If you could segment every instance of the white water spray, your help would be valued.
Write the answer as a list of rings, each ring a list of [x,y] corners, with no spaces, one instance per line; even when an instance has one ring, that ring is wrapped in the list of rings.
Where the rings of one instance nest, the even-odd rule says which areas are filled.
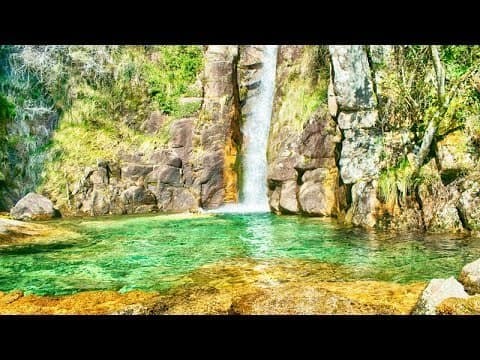
[[[260,212],[269,212],[269,207],[267,193],[267,161],[266,156],[275,85],[276,68],[278,45],[266,45],[264,48],[263,65],[260,80],[260,88],[253,104],[251,113],[247,117],[242,130],[244,137],[243,147],[245,150],[242,161],[243,169],[243,177],[242,188],[240,194],[240,203],[236,204],[228,204],[215,210],[215,212],[235,212],[239,213]]]

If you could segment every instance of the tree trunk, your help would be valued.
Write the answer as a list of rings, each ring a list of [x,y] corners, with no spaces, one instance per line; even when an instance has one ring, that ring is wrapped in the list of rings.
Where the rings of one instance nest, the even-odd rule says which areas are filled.
[[[445,72],[439,55],[438,46],[432,45],[430,46],[435,72],[436,74],[438,103],[441,115],[443,112],[442,110],[445,104]],[[426,130],[423,137],[421,146],[417,154],[416,160],[416,169],[418,170],[423,164],[430,150],[431,145],[433,141],[437,129],[440,116],[434,116],[429,122]]]
[[[438,46],[432,45],[430,47],[435,71],[436,75],[437,85],[437,92],[439,107],[441,107],[444,105],[445,93],[445,72],[441,62],[440,56],[439,55]]]
[[[437,125],[435,124],[436,122],[432,119],[429,123],[423,137],[421,146],[418,152],[416,159],[417,162],[416,167],[418,169],[422,166],[430,150],[431,145],[435,134],[437,129]]]

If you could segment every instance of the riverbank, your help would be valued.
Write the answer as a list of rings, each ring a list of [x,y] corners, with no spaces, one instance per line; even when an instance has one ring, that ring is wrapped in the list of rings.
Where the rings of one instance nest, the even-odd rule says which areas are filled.
[[[100,314],[175,315],[232,315],[275,314],[410,314],[426,283],[402,284],[377,281],[357,281],[349,282],[321,280],[332,278],[336,270],[334,266],[293,262],[280,262],[276,264],[268,264],[264,262],[244,261],[235,263],[221,262],[203,267],[182,279],[183,284],[165,294],[137,290],[123,293],[112,291],[90,291],[64,296],[49,296],[25,295],[18,291],[0,294],[0,314],[64,314],[77,315]]]
[[[409,233],[376,232],[343,226],[332,219],[310,218],[298,216],[278,216],[271,214],[173,214],[169,215],[108,216],[99,218],[67,218],[39,223],[26,223],[3,219],[11,231],[23,229],[23,236],[0,246],[0,314],[290,314],[411,314],[430,279],[457,276],[466,263],[480,258],[480,240],[472,237]],[[475,313],[475,298],[469,298],[467,303],[456,302],[437,308],[443,313]]]
[[[66,236],[71,237],[75,235],[72,231],[46,224],[32,223],[12,220],[5,216],[0,216],[0,246],[5,245],[23,244],[32,243],[49,242],[61,240],[61,238]]]

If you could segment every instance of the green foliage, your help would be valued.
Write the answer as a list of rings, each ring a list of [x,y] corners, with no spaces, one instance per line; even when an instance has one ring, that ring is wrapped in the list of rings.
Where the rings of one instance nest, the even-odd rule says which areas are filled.
[[[15,117],[16,112],[15,111],[15,107],[4,95],[0,93],[0,124],[5,122]]]
[[[148,86],[149,95],[152,96],[157,103],[160,110],[167,114],[176,115],[185,115],[185,108],[182,109],[179,103],[179,98],[183,96],[194,96],[199,94],[194,92],[190,86],[196,79],[199,72],[203,64],[203,53],[200,46],[157,46],[157,55],[154,61],[145,64],[144,68],[145,76]]]
[[[99,157],[115,161],[120,150],[133,152],[158,147],[168,141],[169,125],[174,118],[188,116],[198,110],[199,102],[180,103],[179,98],[201,96],[201,91],[194,86],[202,66],[203,55],[201,46],[55,46],[0,46],[0,93],[5,95],[0,98],[0,115],[5,114],[18,124],[14,132],[1,144],[0,155],[8,156],[10,169],[1,173],[28,187],[36,185],[40,170],[39,166],[46,158],[41,189],[56,195],[65,184],[66,179],[74,182],[84,167],[93,165]],[[151,111],[159,109],[172,115],[157,135],[149,135],[139,131],[140,126],[148,117]],[[59,127],[51,140],[30,138],[30,133],[55,112],[60,114]]]
[[[411,128],[420,140],[429,120],[438,118],[439,126],[438,134],[442,135],[464,124],[465,119],[480,110],[479,94],[466,76],[471,74],[480,61],[480,46],[441,46],[440,54],[446,74],[445,87],[449,103],[447,108],[440,109],[436,91],[436,80],[430,51],[428,46],[413,45],[411,46],[396,46],[395,62],[379,85],[382,90],[383,99],[382,116],[384,130],[403,128]]]
[[[268,156],[270,159],[274,152],[281,142],[283,137],[287,136],[291,138],[292,134],[299,134],[313,113],[321,106],[327,107],[327,94],[329,78],[329,68],[328,49],[323,46],[306,46],[301,58],[294,63],[288,70],[288,76],[284,79],[277,79],[279,88],[281,88],[280,97],[275,100],[276,104],[272,119],[271,132],[270,136],[279,141],[269,143]],[[278,74],[283,71],[277,71]]]
[[[417,178],[416,180],[414,169],[406,157],[403,157],[396,166],[383,170],[380,175],[378,185],[380,199],[392,209],[397,203],[405,203],[407,195],[413,192],[417,184]]]

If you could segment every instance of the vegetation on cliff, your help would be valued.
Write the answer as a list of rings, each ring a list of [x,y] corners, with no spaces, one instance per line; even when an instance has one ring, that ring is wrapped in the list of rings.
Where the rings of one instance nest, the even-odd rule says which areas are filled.
[[[200,102],[182,102],[181,97],[201,97],[201,86],[195,83],[202,68],[203,52],[201,46],[11,46],[2,48],[3,72],[1,90],[6,100],[12,103],[16,112],[10,119],[12,128],[25,128],[22,132],[11,131],[7,140],[7,148],[1,152],[11,157],[4,171],[12,181],[7,186],[11,188],[15,186],[12,182],[23,182],[24,192],[31,190],[42,182],[40,190],[61,202],[66,201],[66,183],[77,181],[84,168],[95,164],[98,159],[116,160],[122,151],[141,151],[161,146],[168,141],[169,125],[173,119],[192,114],[198,110]],[[164,117],[162,126],[154,133],[142,130],[141,125],[153,111],[159,111]],[[40,143],[34,131],[43,125],[45,115],[60,117],[46,127],[44,139]],[[29,172],[30,181],[18,181],[19,172]],[[22,166],[25,162],[36,162],[34,167]],[[18,169],[7,169],[15,163],[21,164]],[[52,137],[53,127],[57,128]]]

